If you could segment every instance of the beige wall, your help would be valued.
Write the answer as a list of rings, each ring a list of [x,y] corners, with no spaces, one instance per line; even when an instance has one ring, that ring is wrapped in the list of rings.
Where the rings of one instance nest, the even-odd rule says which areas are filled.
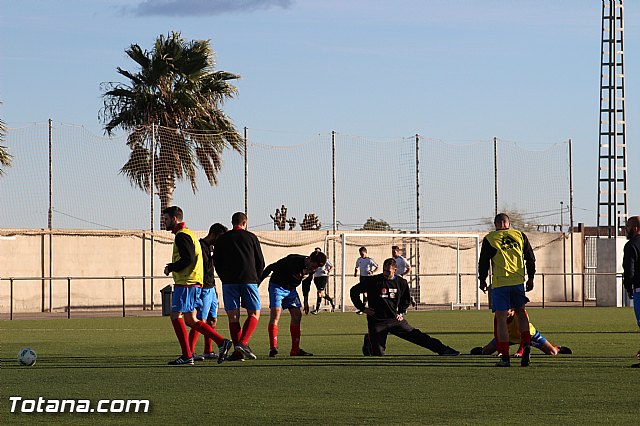
[[[15,236],[14,240],[0,239],[0,312],[9,312],[10,277],[31,279],[14,281],[13,312],[35,312],[43,308],[48,309],[50,299],[52,310],[65,310],[67,305],[67,277],[102,277],[98,279],[71,279],[71,297],[72,309],[111,307],[116,308],[122,305],[122,276],[134,277],[151,276],[151,246],[148,233],[139,232],[85,231],[55,231],[49,236],[46,230],[4,230],[0,234],[6,236]],[[346,307],[351,308],[347,290],[358,280],[352,276],[359,245],[368,246],[370,256],[381,266],[385,258],[390,257],[390,245],[395,244],[405,247],[405,257],[409,258],[415,271],[420,264],[420,302],[428,304],[448,304],[459,299],[455,273],[458,266],[462,277],[460,300],[464,303],[475,303],[476,282],[475,277],[475,241],[468,238],[423,238],[419,243],[399,236],[395,238],[348,237],[344,280]],[[325,248],[326,240],[330,262],[335,264],[336,275],[330,279],[329,293],[341,298],[342,278],[341,241],[327,240],[328,231],[257,231],[267,264],[291,253],[308,254],[317,246]],[[172,234],[158,230],[154,245],[154,288],[152,293],[150,279],[126,279],[126,302],[128,306],[141,306],[145,296],[147,306],[153,296],[155,304],[161,303],[159,290],[171,282],[162,272],[171,255]],[[563,273],[563,247],[561,235],[556,233],[527,233],[536,253],[538,273]],[[567,278],[567,286],[561,276],[546,276],[545,281],[545,301],[565,301],[565,287],[571,301],[571,277]],[[576,234],[574,238],[574,269],[576,273],[583,272],[582,234]],[[537,277],[536,288],[529,296],[533,302],[542,301],[542,277]],[[48,280],[43,281],[40,277],[49,275],[49,240],[51,236],[52,277],[61,278],[52,281],[50,294]],[[581,300],[582,279],[576,276],[573,284],[575,300]],[[263,307],[268,306],[267,281],[260,286]],[[566,235],[566,271],[570,272],[570,245]],[[408,279],[413,287],[417,284],[416,276],[412,276]],[[204,236],[207,231],[195,231],[200,236]],[[486,303],[486,296],[482,296],[481,303]],[[312,292],[311,303],[315,300]]]

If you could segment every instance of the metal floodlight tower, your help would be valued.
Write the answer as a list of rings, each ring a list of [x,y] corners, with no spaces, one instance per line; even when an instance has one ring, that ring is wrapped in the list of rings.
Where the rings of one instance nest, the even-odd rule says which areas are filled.
[[[602,230],[606,230],[602,236],[612,238],[624,234],[624,227],[628,216],[627,167],[626,137],[623,38],[624,40],[623,0],[602,0],[601,76],[600,95],[599,165],[598,190],[598,215],[597,224],[599,237]]]

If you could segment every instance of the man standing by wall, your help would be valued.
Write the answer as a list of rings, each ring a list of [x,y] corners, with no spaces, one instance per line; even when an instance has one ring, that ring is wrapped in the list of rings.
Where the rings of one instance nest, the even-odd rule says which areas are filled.
[[[247,216],[241,212],[233,213],[232,220],[233,229],[219,237],[216,243],[214,254],[214,262],[218,275],[221,279],[224,305],[228,318],[231,337],[235,346],[235,351],[229,360],[257,359],[249,346],[249,341],[257,326],[261,307],[258,286],[265,264],[260,244],[256,236],[247,230]],[[241,329],[240,324],[240,307],[245,307],[248,316]]]
[[[317,269],[313,276],[314,283],[316,287],[317,293],[317,298],[315,308],[311,313],[317,315],[319,312],[322,299],[326,300],[330,303],[332,313],[335,309],[335,304],[333,299],[327,294],[328,274],[332,270],[333,266],[327,258],[324,266],[317,268]],[[323,252],[318,246],[313,250],[317,252]]]
[[[640,216],[633,216],[628,219],[626,225],[626,230],[628,242],[624,245],[623,264],[623,285],[629,297],[633,302],[635,315],[638,326],[640,327]],[[632,365],[633,368],[640,368],[640,362]],[[636,356],[640,359],[640,350]]]
[[[535,264],[535,256],[526,235],[519,231],[510,229],[510,221],[508,215],[501,213],[494,218],[495,230],[486,235],[483,240],[479,262],[479,273],[480,289],[485,293],[487,289],[487,279],[490,265],[492,269],[492,308],[495,313],[495,334],[497,350],[502,359],[495,366],[500,367],[510,367],[509,346],[509,335],[507,321],[509,309],[513,308],[516,312],[518,324],[521,331],[521,344],[523,348],[523,354],[521,360],[521,366],[525,367],[530,364],[530,346],[531,338],[528,317],[525,310],[526,303],[530,300],[525,296],[525,264],[528,278],[526,282],[526,291],[531,291],[534,286]]]
[[[176,206],[163,209],[162,218],[165,229],[171,231],[175,236],[173,247],[172,262],[167,264],[164,269],[165,276],[172,272],[175,285],[172,297],[171,321],[182,350],[182,356],[168,363],[172,365],[194,364],[193,351],[190,345],[185,324],[194,330],[212,339],[220,347],[218,363],[222,363],[231,347],[231,341],[225,339],[206,323],[196,319],[195,309],[196,301],[199,297],[203,281],[203,272],[202,253],[199,241],[193,232],[187,228],[183,218],[183,210]]]

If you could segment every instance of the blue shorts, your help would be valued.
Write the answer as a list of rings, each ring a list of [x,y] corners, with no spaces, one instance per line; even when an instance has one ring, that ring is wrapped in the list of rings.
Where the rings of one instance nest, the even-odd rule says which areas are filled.
[[[225,311],[241,309],[241,307],[251,311],[259,311],[261,308],[260,297],[258,288],[258,284],[223,284],[222,288],[224,305]]]
[[[193,312],[196,306],[196,302],[199,297],[201,291],[201,287],[187,286],[174,286],[174,290],[172,296],[171,311],[184,313]]]
[[[536,348],[541,349],[544,344],[547,340],[544,336],[542,336],[540,332],[536,330],[536,333],[532,336],[531,341],[531,346],[535,347]]]
[[[269,294],[270,302],[269,307],[272,308],[274,307],[286,309],[295,308],[300,308],[301,304],[299,296],[296,289],[288,289],[281,286],[270,281],[269,286]]]
[[[524,284],[518,284],[520,285],[505,286],[494,288],[492,288],[492,312],[499,311],[506,311],[512,308],[517,309],[525,305],[529,300],[525,294]]]
[[[217,318],[218,300],[215,288],[201,288],[200,296],[196,302],[197,320],[204,320],[213,319]]]

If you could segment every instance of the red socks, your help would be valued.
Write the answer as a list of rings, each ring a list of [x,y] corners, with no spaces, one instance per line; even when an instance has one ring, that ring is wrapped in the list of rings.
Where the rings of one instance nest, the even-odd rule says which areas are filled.
[[[300,349],[300,335],[301,337],[300,325],[295,325],[291,324],[290,327],[290,332],[292,341],[291,354],[293,355],[297,355]]]
[[[192,328],[189,333],[189,337],[190,349],[195,353],[197,343],[199,339],[200,333],[194,328]],[[213,353],[213,340],[211,337],[205,336],[204,354],[208,354]],[[216,329],[212,327],[213,331]]]
[[[192,355],[188,338],[189,338],[186,328],[185,324],[182,318],[177,318],[179,319],[171,320],[174,330],[180,344],[182,352],[182,358],[188,358],[192,356]]]
[[[229,323],[229,327],[232,343],[233,341],[234,346],[238,344],[240,340],[241,334],[241,328],[239,322],[231,322]]]
[[[521,344],[522,346],[526,345],[530,345],[531,341],[531,336],[530,331],[523,331],[525,332],[521,332]]]
[[[207,354],[213,353],[213,340],[210,338],[205,336],[205,340],[204,353]],[[195,348],[195,346],[192,347]]]
[[[278,348],[277,347],[278,327],[278,325],[269,323],[268,327],[269,341],[270,345],[270,349]]]
[[[206,336],[211,338],[219,347],[225,339],[214,329],[203,321],[199,321],[191,328]]]
[[[258,320],[255,316],[249,316],[245,321],[242,329],[242,333],[240,337],[240,343],[246,346],[255,330],[257,328]]]
[[[503,357],[509,357],[509,343],[507,342],[497,342],[496,344],[497,348],[497,352]]]
[[[195,353],[196,344],[197,344],[200,334],[200,333],[193,328],[192,327],[189,333],[189,338],[190,348],[193,353]]]

